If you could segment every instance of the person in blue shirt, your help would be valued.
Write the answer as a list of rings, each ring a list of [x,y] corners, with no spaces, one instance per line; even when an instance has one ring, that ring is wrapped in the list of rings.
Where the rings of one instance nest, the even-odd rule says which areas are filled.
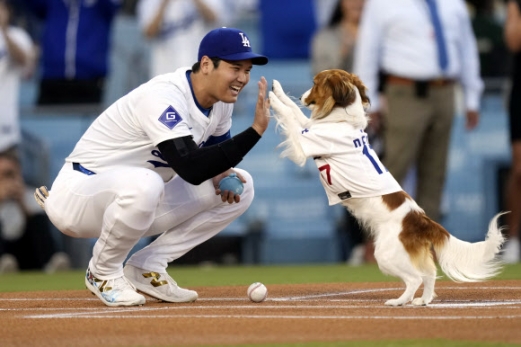
[[[102,102],[105,79],[108,73],[109,43],[112,22],[121,5],[122,0],[27,0],[29,9],[43,22],[42,35],[40,43],[42,52],[40,88],[37,103],[41,105],[50,104],[71,104],[98,103]]]

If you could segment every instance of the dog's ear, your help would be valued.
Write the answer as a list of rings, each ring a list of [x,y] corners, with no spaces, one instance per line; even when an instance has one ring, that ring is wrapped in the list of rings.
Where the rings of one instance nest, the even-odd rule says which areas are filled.
[[[331,90],[331,94],[335,102],[336,106],[344,108],[352,104],[356,99],[356,93],[354,89],[349,77],[344,74],[335,73],[328,77],[328,86]]]
[[[362,105],[363,103],[365,109],[366,108],[370,105],[370,100],[368,96],[367,95],[367,87],[366,87],[358,76],[353,74],[350,74],[351,83],[356,86],[358,90],[361,97]]]

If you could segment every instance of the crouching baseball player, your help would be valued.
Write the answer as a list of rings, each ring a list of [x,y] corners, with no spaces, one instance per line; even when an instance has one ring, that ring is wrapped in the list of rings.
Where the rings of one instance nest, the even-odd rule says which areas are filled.
[[[267,57],[253,53],[247,35],[240,30],[232,28],[220,28],[211,31],[201,40],[197,63],[154,78],[118,100],[99,116],[80,139],[53,183],[49,192],[44,186],[36,190],[35,197],[56,227],[65,234],[74,237],[97,238],[85,277],[86,287],[108,306],[129,306],[145,304],[145,297],[137,291],[167,302],[192,302],[199,296],[195,291],[181,288],[167,273],[168,264],[218,233],[243,213],[251,204],[254,193],[252,177],[244,170],[234,168],[258,141],[268,126],[269,118],[269,103],[266,98],[267,82],[263,76],[258,83],[258,97],[252,126],[231,138],[230,131],[233,106],[242,90],[249,82],[252,65],[265,65],[268,61]],[[219,180],[234,171],[243,183],[245,188],[240,196],[228,191],[222,193],[218,187]],[[127,255],[140,238],[160,234],[156,240],[133,255],[123,267]]]

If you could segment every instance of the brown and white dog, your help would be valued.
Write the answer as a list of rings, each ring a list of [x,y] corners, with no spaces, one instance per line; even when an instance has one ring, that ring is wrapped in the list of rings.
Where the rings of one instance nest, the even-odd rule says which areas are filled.
[[[427,305],[433,300],[437,272],[432,249],[442,270],[448,277],[457,282],[472,282],[486,280],[496,275],[501,270],[501,264],[496,257],[504,241],[501,230],[497,225],[498,214],[490,222],[485,241],[474,243],[462,241],[452,235],[439,224],[430,219],[411,197],[406,193],[383,166],[369,145],[364,130],[369,122],[365,111],[369,103],[366,93],[366,88],[358,77],[343,70],[325,70],[314,76],[314,86],[300,98],[301,103],[311,110],[311,118],[306,117],[300,109],[284,92],[278,80],[273,82],[273,90],[268,95],[278,126],[285,138],[281,145],[284,149],[281,154],[302,167],[309,156],[316,160],[319,174],[331,204],[340,203],[347,208],[364,227],[373,235],[375,244],[375,257],[382,272],[403,279],[407,288],[399,298],[386,301],[385,305],[400,306],[412,301],[412,305]],[[423,282],[424,287],[422,297],[414,298],[415,293]],[[360,175],[374,175],[366,179]]]

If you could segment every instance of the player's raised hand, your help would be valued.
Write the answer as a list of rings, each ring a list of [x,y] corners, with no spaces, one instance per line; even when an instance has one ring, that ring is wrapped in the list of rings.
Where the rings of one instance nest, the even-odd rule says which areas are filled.
[[[255,112],[254,121],[252,126],[261,136],[267,128],[269,123],[270,117],[269,111],[270,107],[269,99],[267,99],[267,88],[268,84],[266,79],[263,76],[258,83],[259,89],[257,102]]]

